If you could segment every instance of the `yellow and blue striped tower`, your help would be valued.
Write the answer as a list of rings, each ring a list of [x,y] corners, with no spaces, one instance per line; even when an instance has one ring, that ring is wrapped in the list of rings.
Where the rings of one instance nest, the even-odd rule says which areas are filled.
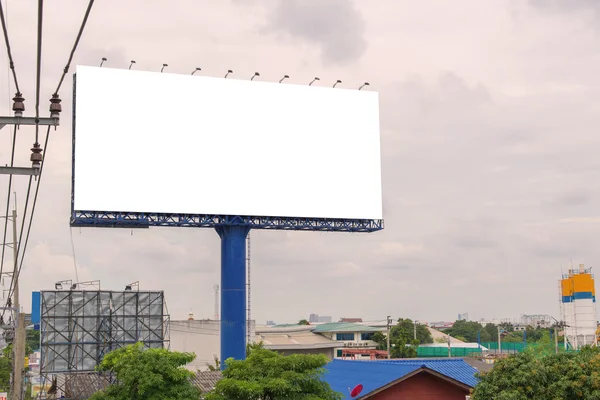
[[[578,270],[570,269],[568,274],[562,276],[561,283],[561,296],[560,300],[563,317],[565,324],[565,340],[570,349],[578,349],[584,345],[597,345],[596,334],[597,326],[595,288],[594,277],[591,273],[591,269],[585,269],[584,265],[580,264]]]

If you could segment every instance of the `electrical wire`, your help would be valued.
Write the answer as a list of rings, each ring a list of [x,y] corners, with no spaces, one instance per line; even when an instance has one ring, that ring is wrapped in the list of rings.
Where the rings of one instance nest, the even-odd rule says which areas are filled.
[[[17,255],[22,254],[16,276],[13,276],[9,290],[8,297],[12,296],[14,289],[14,282],[19,277],[22,267],[24,259],[24,255],[27,248],[29,238],[39,191],[40,184],[42,179],[42,175],[45,163],[43,161],[40,166],[29,222],[22,253],[21,252],[21,240],[23,233],[23,229],[29,200],[32,178],[30,177],[27,194],[23,222],[17,250]],[[79,31],[72,49],[67,63],[64,69],[55,93],[57,95],[68,71],[87,22],[94,0],[90,0]],[[43,0],[39,0],[38,18],[38,55],[41,59],[41,44],[42,14]],[[51,126],[48,126],[43,149],[45,154],[47,154],[48,139]],[[37,128],[39,125],[37,120],[39,117],[37,106],[36,108],[36,143],[37,141]],[[39,92],[36,92],[36,97],[39,97]],[[37,70],[41,72],[41,65]],[[36,99],[36,106],[39,100],[40,99]],[[4,317],[4,309],[1,316]],[[39,75],[38,77],[38,86],[39,84]]]
[[[58,93],[62,85],[64,79],[69,70],[70,66],[79,42],[85,27],[92,7],[94,3],[94,0],[90,0],[79,31],[72,49],[67,63],[64,69],[58,85],[54,94],[58,95]]]
[[[4,258],[6,246],[6,242],[8,223],[8,215],[10,206],[11,192],[13,174],[9,174],[9,178],[6,209],[5,215],[5,219],[3,240],[2,251],[0,263],[0,277],[2,276],[3,270]],[[14,127],[12,145],[10,166],[12,167],[14,166],[14,162],[17,126],[15,125]],[[13,243],[13,247],[17,244]]]
[[[32,180],[32,177],[30,176],[23,216],[24,217],[19,238],[17,249],[17,255],[22,254],[19,266],[16,272],[16,276],[13,276],[9,288],[8,297],[11,298],[14,292],[14,284],[18,279],[23,265],[24,257],[27,247],[36,206],[38,197],[41,180],[45,163],[42,161],[40,168],[35,190],[27,231],[27,232],[21,254],[21,246],[24,229],[24,224],[30,196],[30,192]],[[44,149],[47,149],[50,130],[52,126],[48,126],[44,143]],[[5,315],[3,310],[2,317]]]
[[[0,19],[2,27],[9,60],[9,66],[12,72],[14,82],[15,86],[17,92],[20,92],[18,82],[11,50],[10,43],[8,35],[8,31],[5,17],[2,5],[1,0],[0,1]]]
[[[73,258],[74,268],[75,272],[76,282],[79,283],[78,271],[76,259],[74,242],[73,237],[72,229],[73,231],[73,229],[70,225],[69,229],[70,237],[71,247]]]
[[[41,74],[42,39],[43,13],[43,0],[38,0],[38,17],[37,40],[37,49],[36,72],[36,88],[35,111],[35,145],[39,145],[39,110],[40,96]]]

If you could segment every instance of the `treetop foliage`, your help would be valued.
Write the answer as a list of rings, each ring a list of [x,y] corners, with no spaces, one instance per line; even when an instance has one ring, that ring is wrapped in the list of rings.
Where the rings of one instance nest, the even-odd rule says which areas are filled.
[[[472,400],[564,400],[587,399],[600,399],[600,349],[596,347],[592,348],[588,347],[576,352],[541,355],[530,349],[517,355],[497,361],[494,367],[490,372],[480,375],[480,382],[473,391]]]
[[[327,382],[321,380],[324,371],[323,367],[329,360],[323,355],[310,355],[298,354],[286,356],[257,346],[250,351],[245,360],[226,359],[226,367],[223,373],[223,378],[217,384],[214,390],[205,396],[205,400],[275,400],[279,399],[302,400],[340,400],[342,395],[333,391]]]
[[[89,400],[183,400],[198,399],[200,395],[199,391],[189,380],[193,373],[182,367],[194,360],[196,355],[189,353],[172,352],[166,349],[144,349],[143,344],[139,343],[134,345],[120,348],[106,354],[98,368],[99,371],[116,374],[117,382],[106,389],[93,395]]]

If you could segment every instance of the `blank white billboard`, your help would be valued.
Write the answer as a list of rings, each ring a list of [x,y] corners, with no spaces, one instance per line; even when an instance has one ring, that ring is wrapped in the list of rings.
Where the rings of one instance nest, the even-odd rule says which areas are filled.
[[[370,91],[280,83],[78,66],[76,76],[74,171],[74,211],[93,211],[204,214],[317,218],[382,219],[382,197],[378,93]]]

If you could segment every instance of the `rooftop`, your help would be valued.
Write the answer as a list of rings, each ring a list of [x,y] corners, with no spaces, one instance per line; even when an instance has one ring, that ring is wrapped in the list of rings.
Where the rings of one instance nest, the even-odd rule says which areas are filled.
[[[335,322],[337,323],[327,323],[316,325],[315,324],[313,332],[318,333],[324,333],[329,332],[333,333],[342,332],[373,332],[382,331],[384,328],[375,327],[362,325],[361,324],[353,323]]]
[[[348,389],[362,383],[364,388],[361,394],[363,396],[406,376],[424,369],[436,372],[460,384],[472,387],[476,385],[478,381],[475,377],[476,369],[469,365],[461,359],[409,359],[362,361],[341,360],[337,359],[327,364],[325,368],[324,380],[328,382],[333,389],[345,395],[344,399],[349,398]]]
[[[262,341],[266,348],[273,350],[300,349],[307,349],[330,348],[339,347],[339,343],[332,340],[322,335],[314,333],[309,329],[299,329],[296,327],[276,329],[268,330],[262,330],[256,334],[256,342]]]

